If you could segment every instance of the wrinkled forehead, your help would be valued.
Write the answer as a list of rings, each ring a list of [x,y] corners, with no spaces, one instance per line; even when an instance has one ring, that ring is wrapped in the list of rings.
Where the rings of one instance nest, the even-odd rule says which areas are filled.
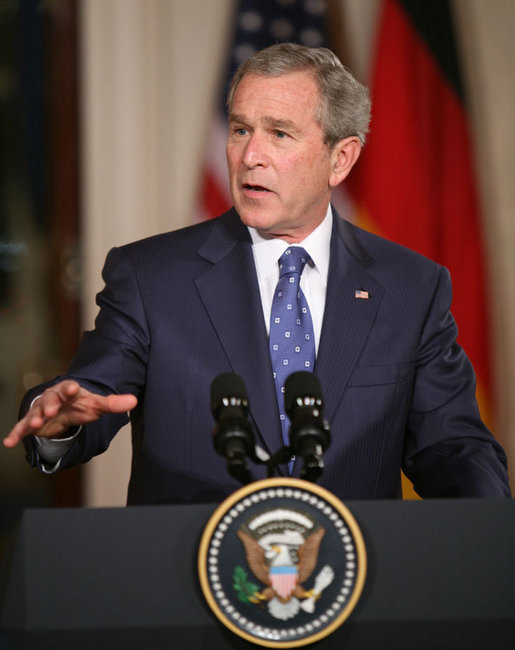
[[[306,66],[296,67],[279,72],[270,72],[259,70],[248,69],[239,79],[234,79],[229,89],[227,100],[227,105],[229,112],[231,111],[235,95],[237,90],[243,81],[247,81],[252,77],[271,80],[289,77],[295,77],[300,80],[299,83],[307,83],[311,80],[314,82],[317,93],[317,106],[321,100],[320,85],[315,68]]]

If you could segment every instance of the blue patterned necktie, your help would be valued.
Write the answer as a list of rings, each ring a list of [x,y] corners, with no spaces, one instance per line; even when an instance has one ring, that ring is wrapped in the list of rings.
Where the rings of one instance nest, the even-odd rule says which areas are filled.
[[[285,445],[289,444],[288,436],[289,420],[285,412],[284,399],[284,387],[287,377],[294,372],[302,370],[312,372],[315,360],[315,343],[312,319],[306,299],[300,287],[300,278],[305,265],[310,258],[306,251],[300,247],[289,247],[279,259],[280,277],[276,287],[272,304],[269,341],[270,354],[280,415],[283,440]],[[290,462],[289,467],[291,474],[293,462]]]

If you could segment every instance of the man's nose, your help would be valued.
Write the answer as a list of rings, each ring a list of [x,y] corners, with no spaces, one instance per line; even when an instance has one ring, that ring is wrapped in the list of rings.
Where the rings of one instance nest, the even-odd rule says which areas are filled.
[[[247,141],[243,157],[243,163],[249,168],[253,168],[261,166],[266,166],[268,163],[268,158],[266,152],[266,146],[263,137],[259,134],[253,133]]]

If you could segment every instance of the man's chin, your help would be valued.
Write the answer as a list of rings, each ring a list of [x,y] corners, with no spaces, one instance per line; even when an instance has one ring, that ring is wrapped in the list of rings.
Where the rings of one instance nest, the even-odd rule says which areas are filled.
[[[238,213],[243,224],[247,226],[255,229],[261,233],[266,233],[273,229],[274,220],[273,216],[265,213],[263,211],[251,210],[245,208],[241,209],[236,205],[236,210]]]
[[[252,228],[257,231],[260,236],[264,239],[283,239],[290,243],[297,241],[299,239],[295,236],[295,232],[292,232],[288,229],[281,228],[277,223],[268,221],[262,219],[240,217],[243,224],[250,228]]]
[[[249,208],[248,206],[235,204],[236,210],[243,224],[250,228],[255,229],[264,239],[274,239],[279,238],[288,241],[294,241],[295,237],[292,238],[291,228],[285,227],[285,217],[269,210]]]

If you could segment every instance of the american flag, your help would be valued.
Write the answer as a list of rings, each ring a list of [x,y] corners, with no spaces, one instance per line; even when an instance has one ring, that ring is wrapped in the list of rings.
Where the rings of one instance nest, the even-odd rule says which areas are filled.
[[[355,298],[360,299],[369,299],[369,292],[364,290],[355,290]]]
[[[207,158],[204,162],[200,186],[199,209],[201,220],[215,217],[227,210],[231,205],[225,156],[225,144],[227,133],[227,115],[225,103],[229,83],[238,65],[256,51],[278,42],[294,42],[313,47],[327,46],[326,29],[327,0],[239,0],[235,6],[233,40],[229,54],[225,81],[210,131]]]

